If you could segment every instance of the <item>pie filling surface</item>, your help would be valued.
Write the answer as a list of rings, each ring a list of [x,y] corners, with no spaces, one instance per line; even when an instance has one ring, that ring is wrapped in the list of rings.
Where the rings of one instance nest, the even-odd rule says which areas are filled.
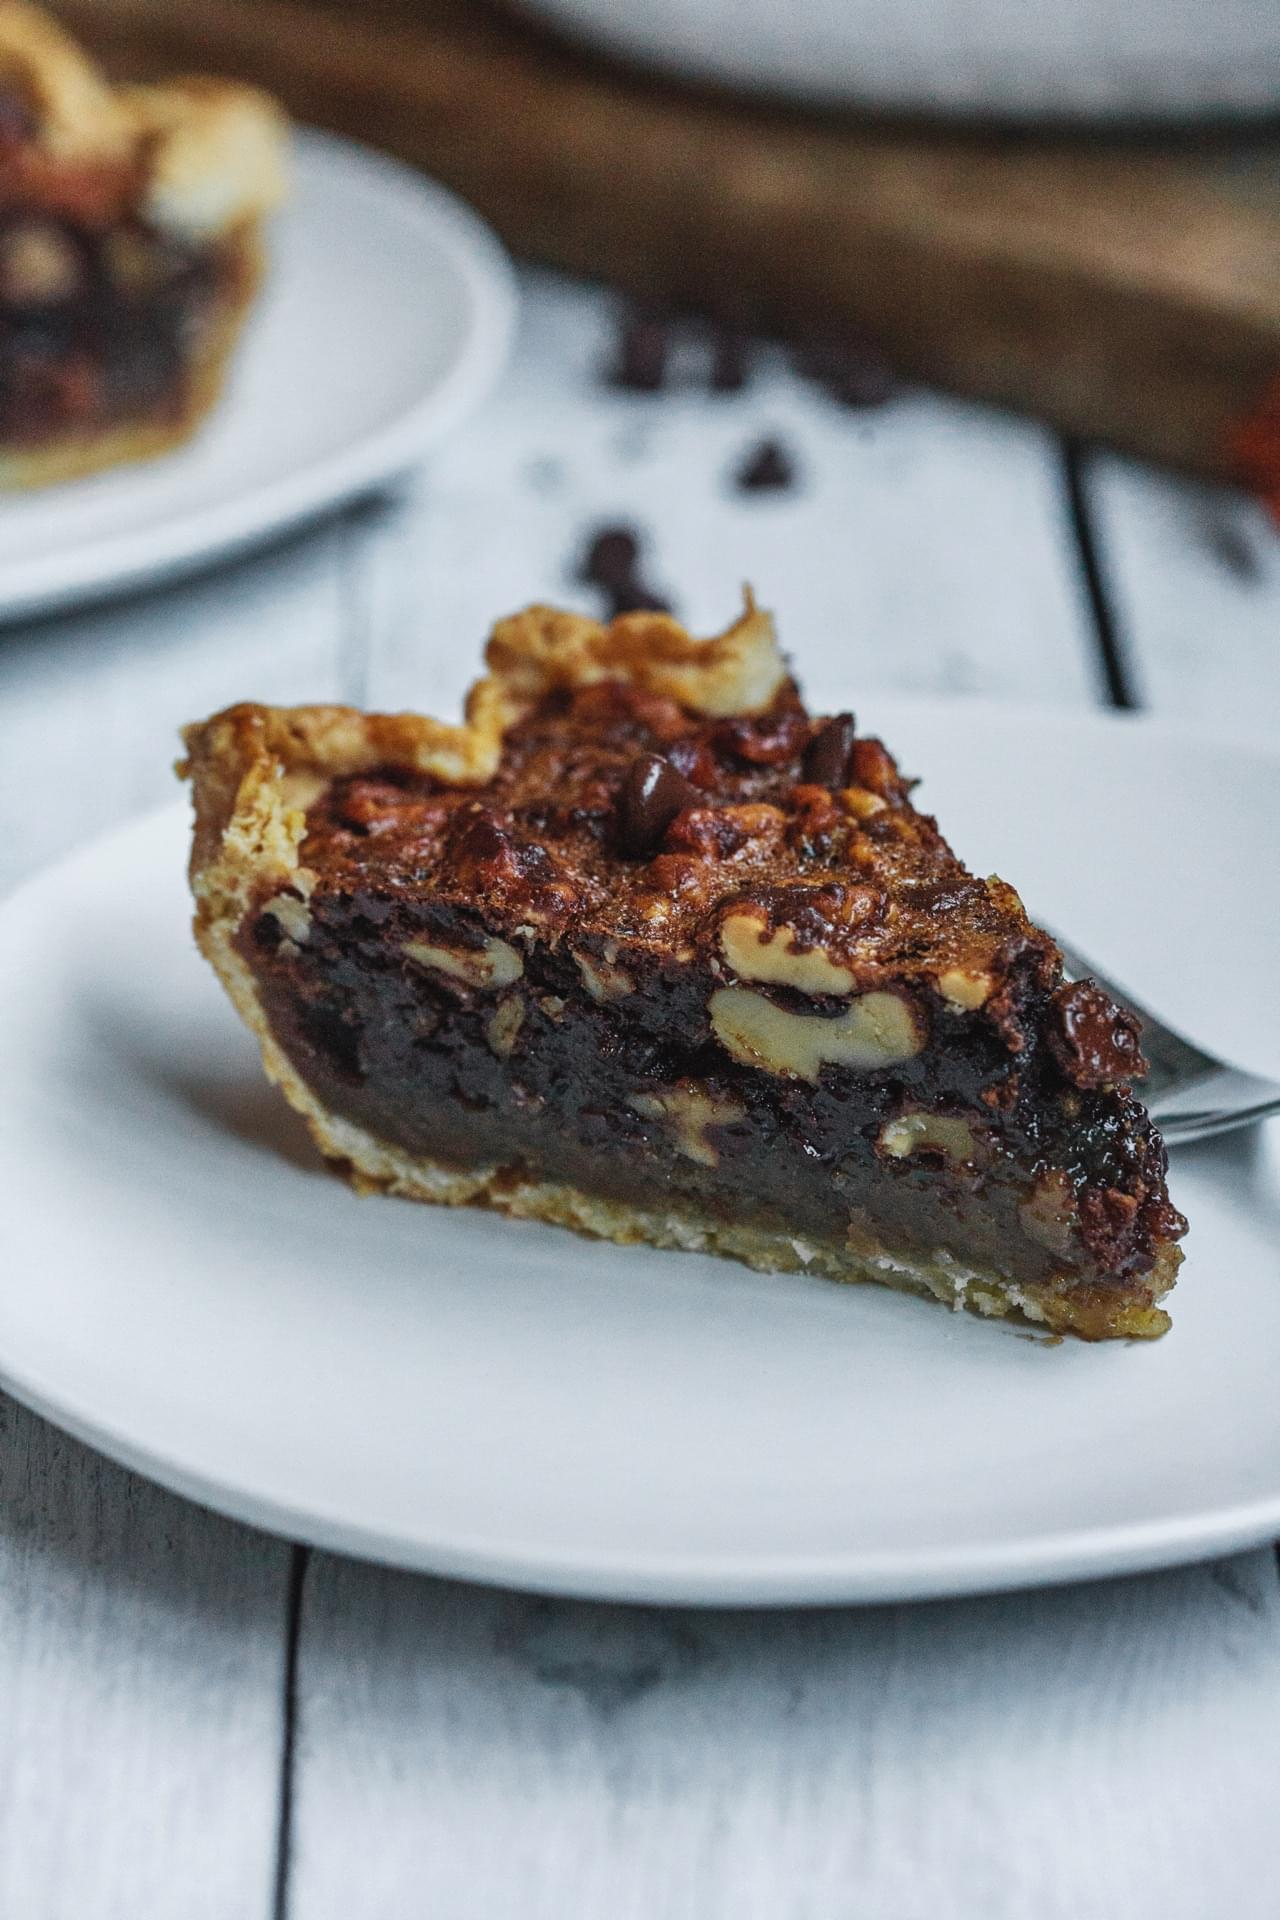
[[[1063,982],[1060,955],[1004,882],[972,877],[920,811],[888,750],[846,715],[809,717],[762,615],[751,605],[727,635],[699,643],[664,615],[632,614],[605,626],[540,607],[498,625],[464,726],[330,709],[233,708],[186,735],[198,817],[193,872],[199,940],[262,1042],[267,1069],[357,1181],[440,1201],[476,1200],[619,1238],[726,1251],[754,1263],[886,1283],[1095,1337],[1162,1332],[1185,1224],[1167,1198],[1164,1147],[1129,1084],[1143,1070],[1134,1023],[1093,984]]]
[[[66,223],[0,215],[0,442],[12,449],[32,449],[69,436],[86,435],[134,421],[166,422],[180,428],[194,399],[192,380],[220,345],[223,325],[246,306],[256,280],[256,250],[243,235],[200,246],[184,246],[129,225],[98,235]]]
[[[67,477],[174,443],[190,432],[216,396],[220,375],[261,275],[261,218],[283,195],[284,122],[272,104],[253,90],[199,77],[151,87],[112,87],[47,14],[6,0],[0,6],[0,481],[17,486]]]

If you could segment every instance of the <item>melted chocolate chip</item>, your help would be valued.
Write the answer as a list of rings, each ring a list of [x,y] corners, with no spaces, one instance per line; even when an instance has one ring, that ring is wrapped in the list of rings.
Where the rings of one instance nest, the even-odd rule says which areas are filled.
[[[1051,1003],[1048,1033],[1050,1047],[1065,1077],[1081,1089],[1106,1088],[1142,1076],[1148,1069],[1140,1050],[1140,1026],[1135,1016],[1120,1007],[1093,981],[1081,980],[1058,987]]]
[[[671,343],[669,324],[663,316],[653,310],[635,307],[625,313],[620,324],[616,357],[606,375],[608,385],[620,390],[641,393],[660,392],[665,384]]]
[[[689,807],[697,806],[702,796],[664,757],[654,754],[643,754],[629,765],[618,795],[616,814],[617,841],[622,852],[638,857],[646,854],[659,843],[666,829],[679,813]]]
[[[598,529],[588,545],[580,570],[579,578],[612,592],[630,584],[639,555],[640,542],[636,530],[624,525],[608,525]]]
[[[807,747],[803,762],[804,779],[808,784],[835,789],[848,785],[848,769],[856,734],[856,718],[848,712],[835,715],[825,723]]]
[[[739,492],[789,491],[795,483],[795,469],[791,457],[777,440],[764,439],[751,449],[736,471],[734,483]]]
[[[614,591],[612,595],[609,610],[611,617],[634,612],[649,612],[668,613],[672,610],[668,601],[644,585],[642,581],[635,580]]]
[[[670,612],[669,604],[647,586],[639,574],[640,536],[631,526],[617,524],[600,527],[590,539],[577,570],[577,577],[584,582],[598,587],[606,597],[609,617],[637,611]]]
[[[891,365],[880,350],[866,342],[827,339],[805,344],[794,352],[793,363],[798,374],[819,386],[841,405],[854,410],[870,409],[884,405],[894,396],[897,384]]]

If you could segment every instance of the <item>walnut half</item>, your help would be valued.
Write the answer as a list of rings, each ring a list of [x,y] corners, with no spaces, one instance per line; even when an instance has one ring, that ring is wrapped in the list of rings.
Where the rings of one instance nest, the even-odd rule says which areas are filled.
[[[955,1164],[964,1164],[975,1159],[976,1143],[971,1129],[965,1119],[917,1110],[887,1122],[880,1132],[879,1147],[890,1158],[903,1159],[920,1150],[939,1152]]]
[[[721,951],[728,965],[740,979],[790,987],[807,995],[847,995],[854,986],[851,970],[832,961],[827,953],[817,946],[807,950],[798,949],[795,931],[784,925],[770,931],[763,916],[743,911],[728,915],[720,930]]]
[[[730,1125],[745,1118],[745,1110],[740,1103],[717,1095],[708,1087],[690,1079],[671,1087],[631,1095],[627,1104],[641,1117],[670,1122],[678,1151],[700,1165],[715,1167],[719,1160],[719,1150],[706,1135],[708,1127]]]
[[[489,936],[478,948],[448,947],[417,940],[405,941],[402,950],[406,957],[417,964],[466,986],[482,990],[501,989],[511,985],[523,975],[524,965],[521,955],[505,941]]]
[[[780,1007],[759,993],[738,986],[716,990],[709,1002],[710,1021],[717,1038],[737,1061],[780,1076],[800,1078],[817,1083],[824,1065],[838,1065],[864,1071],[883,1069],[916,1056],[926,1043],[921,1017],[903,996],[879,989],[857,997],[835,1019],[796,1013]]]

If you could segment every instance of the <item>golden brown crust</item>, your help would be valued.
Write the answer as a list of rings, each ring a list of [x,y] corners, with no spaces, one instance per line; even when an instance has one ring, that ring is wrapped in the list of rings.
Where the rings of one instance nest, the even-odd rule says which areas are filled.
[[[259,90],[211,77],[182,77],[160,85],[113,87],[71,37],[46,13],[19,0],[0,2],[0,87],[14,90],[32,111],[32,164],[18,174],[38,193],[42,186],[58,197],[57,170],[71,170],[77,200],[98,202],[104,216],[131,210],[160,229],[193,238],[212,236],[267,213],[286,192],[286,121],[279,107]]]
[[[787,676],[771,620],[748,596],[742,615],[721,636],[699,641],[666,614],[626,614],[608,625],[537,604],[496,624],[485,653],[490,672],[471,688],[462,725],[413,714],[369,714],[344,706],[313,706],[284,709],[244,703],[183,730],[198,817],[192,881],[205,874],[240,807],[256,805],[259,794],[288,775],[322,781],[378,768],[401,768],[462,786],[489,781],[498,766],[505,732],[548,692],[620,679],[709,715],[747,714],[765,707]]]
[[[122,160],[127,156],[133,131],[116,92],[85,53],[50,15],[19,0],[6,0],[0,7],[0,86],[15,89],[34,112],[34,142],[52,158],[71,162],[93,157],[105,162]]]

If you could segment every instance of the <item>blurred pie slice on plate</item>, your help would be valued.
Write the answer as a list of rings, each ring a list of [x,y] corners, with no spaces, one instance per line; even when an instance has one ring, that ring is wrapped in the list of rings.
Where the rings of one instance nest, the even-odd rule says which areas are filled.
[[[0,487],[32,488],[149,457],[185,442],[218,398],[225,368],[262,276],[262,220],[285,196],[287,125],[273,101],[252,89],[212,78],[186,77],[160,85],[113,87],[51,17],[10,0],[0,6]]]

